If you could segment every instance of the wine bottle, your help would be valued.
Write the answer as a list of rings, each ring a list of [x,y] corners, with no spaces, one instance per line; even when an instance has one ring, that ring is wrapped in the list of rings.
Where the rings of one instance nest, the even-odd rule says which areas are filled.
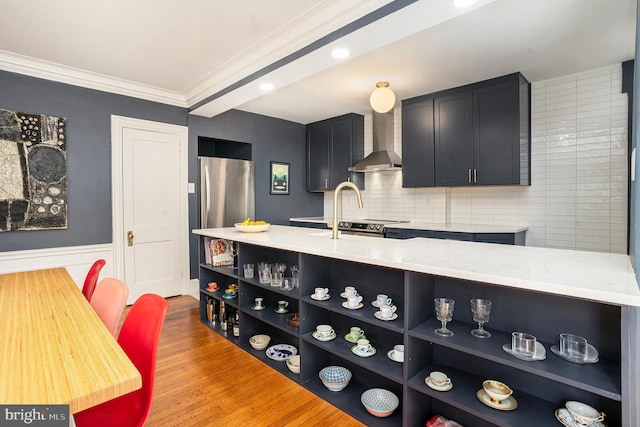
[[[239,310],[237,309],[236,308],[235,313],[233,327],[233,334],[235,337],[239,337],[240,333],[239,316]]]
[[[224,331],[226,331],[228,327],[228,322],[225,304],[223,301],[220,301],[220,319],[219,317],[220,323],[220,329]]]

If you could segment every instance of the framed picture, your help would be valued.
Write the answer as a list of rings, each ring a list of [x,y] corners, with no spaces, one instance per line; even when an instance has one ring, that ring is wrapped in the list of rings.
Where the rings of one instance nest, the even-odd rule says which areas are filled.
[[[288,163],[271,161],[270,188],[270,194],[276,194],[289,195],[289,172],[290,164]]]

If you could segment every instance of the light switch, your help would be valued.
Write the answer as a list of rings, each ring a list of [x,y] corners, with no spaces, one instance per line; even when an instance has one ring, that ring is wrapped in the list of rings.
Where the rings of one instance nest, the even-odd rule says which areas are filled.
[[[188,184],[188,193],[191,194],[195,193],[195,184],[191,182],[189,183]]]

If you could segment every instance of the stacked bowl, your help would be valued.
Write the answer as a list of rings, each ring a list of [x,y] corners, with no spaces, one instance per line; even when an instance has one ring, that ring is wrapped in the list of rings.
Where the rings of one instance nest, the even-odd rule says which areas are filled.
[[[364,392],[361,397],[361,401],[366,410],[373,415],[377,417],[386,417],[391,415],[399,405],[399,399],[395,394],[388,390],[377,388],[373,388]]]
[[[345,388],[348,384],[352,376],[352,372],[343,367],[337,366],[328,366],[319,371],[319,376],[323,384],[331,391],[340,391]]]

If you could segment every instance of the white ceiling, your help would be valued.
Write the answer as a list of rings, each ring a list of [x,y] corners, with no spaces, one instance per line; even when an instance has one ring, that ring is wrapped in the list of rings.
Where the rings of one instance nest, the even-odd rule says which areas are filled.
[[[210,117],[233,108],[304,123],[352,112],[369,113],[368,98],[377,81],[388,80],[399,101],[403,99],[520,70],[532,82],[633,59],[635,50],[636,0],[482,0],[468,9],[456,9],[450,0],[421,0],[269,72],[260,71],[298,51],[355,20],[393,1],[383,0],[244,0],[239,2],[204,0],[117,0],[90,2],[83,0],[31,0],[27,3],[3,1],[0,31],[0,69],[191,108],[195,106],[194,114]],[[347,46],[353,51],[350,58],[338,61],[330,59],[329,52],[333,46]],[[277,88],[266,94],[256,87],[265,80],[273,81]],[[231,90],[226,89],[254,73],[263,75]]]

